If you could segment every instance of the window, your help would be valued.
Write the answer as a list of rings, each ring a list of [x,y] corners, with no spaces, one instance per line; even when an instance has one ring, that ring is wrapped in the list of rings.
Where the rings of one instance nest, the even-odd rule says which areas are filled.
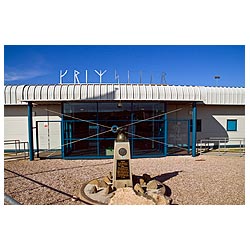
[[[64,134],[64,157],[95,158],[95,157],[102,158],[111,157],[115,139],[118,135],[110,130],[114,126],[123,127],[126,134],[131,143],[132,155],[140,157],[144,157],[145,155],[164,156],[166,148],[164,148],[165,140],[165,107],[164,103],[156,102],[136,102],[134,103],[122,101],[122,107],[117,107],[118,101],[114,102],[70,102],[64,103],[64,114],[65,114],[63,122]]]
[[[237,131],[237,120],[235,119],[228,119],[227,122],[227,131]]]
[[[196,122],[196,130],[197,132],[201,132],[201,119],[197,119]],[[192,132],[192,120],[190,120],[190,132]]]

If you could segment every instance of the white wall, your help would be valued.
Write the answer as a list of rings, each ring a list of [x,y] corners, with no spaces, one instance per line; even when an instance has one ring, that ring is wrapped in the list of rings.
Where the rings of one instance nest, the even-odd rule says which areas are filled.
[[[240,138],[245,138],[245,113],[244,106],[198,106],[197,113],[198,111],[197,118],[202,120],[202,131],[199,135],[199,139],[213,137],[228,137],[229,139]],[[227,119],[237,119],[237,131],[227,131]]]
[[[47,122],[50,121],[61,121],[61,114],[60,116],[61,109],[61,105],[57,104],[58,105],[38,105],[35,107],[33,107],[33,128],[34,148],[36,149],[37,142],[36,141],[36,121],[44,121],[41,123],[39,123],[39,147],[43,149],[61,148],[61,127],[60,122],[52,123]],[[28,127],[27,106],[25,105],[20,106],[14,105],[4,105],[4,140],[18,140],[28,142]],[[10,145],[5,145],[5,149],[12,149],[15,147]],[[50,110],[57,112],[57,113],[50,112]]]
[[[245,107],[240,105],[236,106],[230,105],[225,106],[219,105],[202,105],[197,104],[197,119],[201,119],[202,125],[201,132],[197,132],[197,140],[202,139],[213,137],[228,137],[229,139],[240,138],[245,138]],[[172,111],[181,108],[181,110],[168,114],[168,119],[192,119],[192,103],[185,103],[176,105],[177,104],[168,105],[168,111]],[[237,119],[237,131],[227,131],[227,119]],[[192,135],[189,139],[192,140]]]
[[[197,133],[197,140],[212,137],[229,137],[229,139],[236,138],[245,138],[245,111],[244,106],[230,106],[208,105],[197,105],[197,119],[202,119],[202,131]],[[36,121],[44,121],[39,124],[39,149],[61,149],[61,127],[60,122],[52,123],[48,123],[48,121],[61,121],[61,104],[56,104],[50,105],[40,104],[33,108],[33,127],[36,127]],[[27,106],[15,105],[4,105],[4,140],[16,139],[22,141],[28,141],[28,127]],[[181,108],[181,110],[168,114],[168,119],[192,119],[192,105],[189,101],[188,103],[172,104],[168,104],[168,111],[172,111]],[[237,131],[226,131],[227,119],[237,119],[238,123],[238,127]],[[33,130],[34,142],[34,148],[36,148],[36,138],[35,129]],[[183,138],[185,139],[188,134],[183,134]],[[183,126],[183,130],[187,130],[186,126]],[[192,140],[192,136],[190,136],[190,140]],[[9,147],[5,147],[6,150]]]

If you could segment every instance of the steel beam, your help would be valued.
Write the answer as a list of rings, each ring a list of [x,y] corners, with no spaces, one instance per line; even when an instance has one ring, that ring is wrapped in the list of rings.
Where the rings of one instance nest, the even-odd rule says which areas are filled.
[[[33,130],[32,113],[32,102],[28,102],[28,128],[29,144],[29,157],[30,161],[33,161],[34,159],[34,153],[33,136]]]
[[[196,136],[197,130],[196,126],[197,122],[197,111],[196,102],[193,102],[192,107],[192,157],[195,157],[196,155],[196,144],[197,134]]]

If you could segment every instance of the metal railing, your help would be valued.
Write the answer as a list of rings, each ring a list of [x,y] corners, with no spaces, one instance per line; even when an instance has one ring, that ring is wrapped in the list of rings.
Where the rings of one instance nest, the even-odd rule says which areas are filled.
[[[200,139],[197,143],[198,154],[210,153],[214,153],[218,155],[233,154],[240,154],[241,156],[245,154],[245,138],[235,138],[231,139],[227,137],[209,137],[211,138]]]
[[[20,203],[10,196],[5,193],[4,194],[4,200],[7,204],[12,205],[21,205],[21,203]]]
[[[24,142],[19,140],[12,139],[10,140],[4,140],[4,160],[11,159],[22,158],[26,159],[25,158],[29,157],[29,146],[28,142]]]

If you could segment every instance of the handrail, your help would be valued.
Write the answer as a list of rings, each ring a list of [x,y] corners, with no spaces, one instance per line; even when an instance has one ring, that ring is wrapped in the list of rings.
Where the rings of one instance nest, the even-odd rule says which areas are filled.
[[[6,157],[5,155],[5,159],[22,158],[26,159],[24,158],[28,157],[29,154],[28,153],[29,143],[25,141],[21,141],[18,139],[11,139],[7,140],[4,140],[4,145],[14,145],[14,149],[9,149],[15,152],[9,157]],[[5,153],[6,152],[6,148],[4,148]],[[21,157],[20,154],[20,153],[22,153]],[[14,153],[14,157],[13,155]]]
[[[199,148],[200,154],[204,153],[209,151],[216,146],[218,152],[220,156],[222,152],[224,153],[229,152],[229,150],[225,150],[229,148],[228,146],[236,146],[236,148],[239,148],[239,152],[233,152],[243,154],[245,153],[245,138],[237,138],[219,137],[211,137],[209,138],[201,139],[197,141],[198,146],[200,146]],[[239,142],[235,144],[233,144],[231,143],[234,142]]]
[[[11,205],[21,205],[21,203],[20,203],[5,193],[4,194],[4,201],[10,204]]]

